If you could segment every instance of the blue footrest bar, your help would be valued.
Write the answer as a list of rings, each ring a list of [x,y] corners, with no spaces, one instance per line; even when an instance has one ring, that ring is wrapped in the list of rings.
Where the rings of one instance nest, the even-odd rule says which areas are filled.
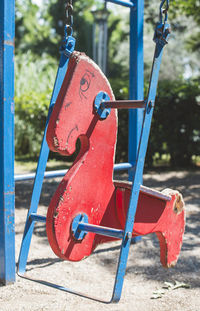
[[[81,240],[86,236],[88,232],[96,233],[97,234],[111,237],[115,238],[122,239],[124,235],[124,231],[122,230],[107,227],[91,224],[88,223],[88,217],[84,212],[83,214],[79,214],[73,219],[72,226],[72,232],[76,240]]]
[[[29,216],[31,221],[34,221],[46,223],[46,217],[44,216],[38,215],[34,213],[33,213]]]
[[[115,238],[122,239],[124,234],[124,231],[122,230],[111,228],[95,225],[84,223],[79,223],[78,228],[78,230],[82,231],[91,232],[101,235],[107,236]]]

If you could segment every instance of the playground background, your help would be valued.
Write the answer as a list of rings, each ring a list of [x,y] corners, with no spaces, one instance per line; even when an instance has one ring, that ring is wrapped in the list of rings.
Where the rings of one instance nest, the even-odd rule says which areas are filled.
[[[160,73],[159,84],[149,145],[145,164],[149,167],[161,162],[172,166],[177,169],[177,165],[182,168],[196,163],[200,154],[200,84],[199,43],[200,7],[195,0],[185,1],[179,0],[170,2],[169,19],[172,29],[170,41],[165,50]],[[40,6],[36,5],[36,1],[18,0],[16,6],[15,75],[15,151],[17,159],[25,160],[30,157],[34,158],[38,156],[50,99],[58,65],[59,53],[59,48],[63,35],[65,16],[63,0],[40,1]],[[128,99],[129,75],[129,10],[110,4],[108,22],[108,35],[107,75],[113,89],[116,99]],[[92,35],[94,20],[91,10],[102,8],[102,1],[90,0],[86,1],[80,0],[74,2],[74,36],[76,40],[76,49],[85,52],[88,56],[93,57],[92,48]],[[145,0],[144,13],[144,61],[145,95],[147,91],[155,45],[153,39],[155,25],[158,20],[158,14],[159,0],[149,1]],[[119,112],[119,125],[116,162],[127,162],[128,144],[128,111],[123,110]],[[50,155],[55,158],[55,153]]]
[[[177,265],[170,269],[164,269],[161,265],[159,259],[159,246],[155,235],[144,237],[140,243],[131,246],[126,275],[121,299],[119,304],[107,305],[85,299],[18,277],[15,284],[5,287],[0,287],[0,311],[48,311],[57,310],[61,311],[76,310],[82,311],[86,310],[137,311],[199,311],[200,299],[200,280],[199,276],[200,266],[200,211],[199,207],[200,191],[200,170],[178,171],[155,170],[146,172],[144,176],[144,184],[160,190],[169,186],[182,192],[186,203],[187,223],[182,250]],[[119,242],[101,246],[89,257],[79,263],[63,262],[54,255],[48,244],[44,224],[37,224],[34,233],[27,269],[27,276],[48,281],[103,298],[109,300],[111,295],[119,249]],[[16,257],[17,259],[23,232],[27,209],[31,198],[32,181],[26,182],[17,182],[16,187]],[[60,179],[58,178],[44,181],[43,195],[40,202],[39,213],[45,215],[49,201]],[[176,289],[170,291],[175,282],[179,282]],[[163,289],[165,282],[169,282],[168,289]],[[22,167],[16,167],[18,171],[22,171]],[[127,178],[123,174],[120,178]]]

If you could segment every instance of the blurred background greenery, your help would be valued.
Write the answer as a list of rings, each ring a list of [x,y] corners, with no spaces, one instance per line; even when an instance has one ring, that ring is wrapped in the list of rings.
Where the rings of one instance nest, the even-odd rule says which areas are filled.
[[[200,164],[200,61],[200,1],[192,0],[173,0],[170,7],[169,18],[172,29],[170,42],[165,50],[161,70],[155,110],[146,161],[146,167],[162,165],[181,168]],[[64,0],[17,0],[16,5],[15,80],[15,150],[17,159],[32,159],[38,157],[50,99],[59,59],[59,48],[63,35],[65,17]],[[129,9],[111,6],[108,21],[108,48],[107,75],[117,99],[128,99],[129,49]],[[84,52],[92,58],[92,28],[94,20],[91,11],[94,7],[101,8],[103,2],[96,0],[74,0],[74,36],[76,40],[76,49]],[[144,29],[144,52],[145,94],[147,90],[154,48],[154,44],[152,40],[155,24],[158,19],[158,8],[161,0],[145,0]],[[128,111],[119,111],[119,125],[116,162],[127,161],[128,131]]]

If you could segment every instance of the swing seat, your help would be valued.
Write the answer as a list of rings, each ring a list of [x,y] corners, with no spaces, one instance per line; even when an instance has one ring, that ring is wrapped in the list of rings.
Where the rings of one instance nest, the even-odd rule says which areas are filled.
[[[141,186],[135,218],[133,230],[133,237],[152,233],[156,233],[158,239],[160,244],[160,260],[163,266],[167,268],[172,267],[176,264],[181,249],[185,225],[184,202],[181,194],[177,191],[170,189],[166,189],[160,192],[147,187]],[[119,181],[115,182],[116,190],[116,208],[117,216],[123,228],[125,226],[127,210],[131,195],[132,183]]]
[[[65,36],[60,50],[61,56],[58,71],[50,104],[33,190],[30,208],[28,212],[19,256],[18,275],[24,277],[30,245],[35,223],[40,222],[45,223],[49,242],[56,255],[63,259],[77,261],[89,256],[100,243],[121,239],[121,244],[118,263],[112,297],[109,301],[71,290],[71,289],[42,280],[30,279],[42,284],[100,302],[108,303],[120,300],[127,263],[128,255],[132,237],[155,232],[160,242],[160,255],[163,266],[170,267],[176,263],[182,243],[185,223],[185,212],[182,197],[178,192],[167,190],[163,193],[141,186],[142,175],[153,113],[163,49],[168,41],[171,26],[167,23],[167,12],[170,1],[162,0],[160,7],[159,21],[156,25],[154,37],[155,49],[147,98],[143,100],[115,101],[113,93],[108,81],[96,64],[82,53],[74,52],[75,40],[72,36],[72,6],[69,0],[66,8],[67,18],[65,29]],[[133,184],[112,181],[115,150],[117,134],[117,114],[113,108],[120,108],[127,109],[144,108],[142,129],[138,146],[137,159],[134,168]],[[46,139],[51,150],[64,155],[70,155],[76,150],[76,143],[79,138],[81,145],[79,153],[73,164],[61,182],[51,200],[46,217],[37,214],[37,211],[49,149],[46,143]],[[129,72],[132,76],[133,66]],[[131,10],[132,17],[136,14]],[[131,25],[130,32],[134,32]],[[128,167],[132,167],[129,162]]]
[[[48,240],[55,254],[64,260],[78,261],[90,255],[99,244],[105,243],[115,240],[113,236],[98,234],[93,231],[80,230],[80,223],[84,222],[93,225],[93,230],[104,228],[107,233],[110,228],[123,232],[125,227],[131,194],[131,189],[134,196],[134,190],[130,182],[117,182],[112,180],[114,164],[115,147],[117,136],[117,114],[116,109],[112,109],[109,115],[105,120],[101,120],[93,108],[97,94],[101,92],[107,93],[110,99],[114,100],[113,92],[108,81],[97,65],[83,53],[74,52],[70,58],[67,72],[50,119],[47,131],[47,141],[50,149],[63,155],[71,155],[75,150],[77,139],[80,139],[81,145],[79,154],[53,196],[48,209],[46,225]],[[156,233],[160,243],[160,259],[163,267],[171,267],[176,263],[181,249],[185,224],[184,202],[180,193],[172,190],[168,190],[162,193],[145,187],[141,187],[139,196],[132,237]]]

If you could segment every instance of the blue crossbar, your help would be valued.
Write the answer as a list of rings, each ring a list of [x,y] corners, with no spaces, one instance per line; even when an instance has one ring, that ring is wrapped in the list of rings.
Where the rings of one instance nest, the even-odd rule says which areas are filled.
[[[56,170],[54,171],[48,171],[44,173],[44,178],[53,178],[60,177],[64,176],[67,172],[67,170]],[[36,175],[35,173],[30,173],[32,174],[21,174],[15,175],[15,181],[25,181],[34,179]],[[129,163],[118,163],[120,164],[115,164],[114,169],[114,171],[118,171],[130,169],[133,166]]]
[[[106,0],[106,2],[109,2],[119,5],[131,8],[132,8],[136,5],[134,3],[129,1],[115,0]]]

